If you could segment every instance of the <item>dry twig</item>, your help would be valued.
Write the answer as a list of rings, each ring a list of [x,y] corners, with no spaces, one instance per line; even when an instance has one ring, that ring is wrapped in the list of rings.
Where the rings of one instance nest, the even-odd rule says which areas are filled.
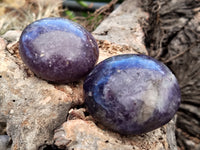
[[[119,1],[117,0],[112,0],[111,2],[106,5],[101,7],[95,11],[94,16],[99,16],[101,14],[106,12],[107,11],[114,5]]]

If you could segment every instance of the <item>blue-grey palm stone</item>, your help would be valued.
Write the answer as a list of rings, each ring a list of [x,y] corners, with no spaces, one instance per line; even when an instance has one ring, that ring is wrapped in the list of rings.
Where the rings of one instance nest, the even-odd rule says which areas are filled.
[[[87,77],[84,82],[84,88],[85,104],[89,112],[93,117],[97,121],[106,127],[121,134],[140,134],[148,132],[160,127],[169,122],[173,117],[179,107],[180,101],[180,89],[177,80],[170,70],[162,63],[150,57],[143,55],[125,54],[127,55],[120,55],[109,58],[98,64]]]
[[[27,66],[38,76],[46,80],[60,83],[64,83],[76,81],[87,75],[93,68],[97,61],[99,55],[98,46],[94,38],[88,31],[78,24],[69,20],[62,18],[45,18],[40,20],[39,20],[32,23],[25,28],[20,38],[20,54],[22,59]]]

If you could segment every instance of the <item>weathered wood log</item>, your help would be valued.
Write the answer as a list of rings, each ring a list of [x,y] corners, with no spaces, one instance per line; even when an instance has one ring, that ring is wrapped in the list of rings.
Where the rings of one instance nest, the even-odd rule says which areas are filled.
[[[82,104],[84,103],[82,88],[83,81],[62,85],[58,85],[47,82],[35,76],[23,63],[19,56],[18,46],[18,42],[16,41],[6,43],[5,39],[0,38],[1,45],[0,50],[0,121],[7,125],[6,128],[6,132],[12,141],[11,149],[16,150],[22,150],[51,149],[58,149],[58,148],[79,150],[82,149],[92,150],[99,149],[118,149],[129,150],[133,149],[168,150],[176,150],[176,142],[174,132],[174,121],[172,120],[166,125],[158,129],[148,133],[136,136],[122,136],[116,133],[110,131],[100,126],[95,124],[93,120],[85,111]],[[100,52],[99,62],[109,57],[117,54],[132,53],[142,53],[147,54],[143,39],[144,39],[144,34],[142,28],[139,23],[140,21],[148,18],[148,14],[143,11],[137,1],[127,0],[108,17],[94,32],[94,36],[98,41]]]

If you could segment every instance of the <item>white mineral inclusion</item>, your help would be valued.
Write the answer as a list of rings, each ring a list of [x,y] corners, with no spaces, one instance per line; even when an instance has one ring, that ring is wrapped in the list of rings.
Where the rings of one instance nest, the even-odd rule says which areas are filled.
[[[81,38],[69,32],[65,32],[57,30],[58,31],[53,31],[45,33],[42,34],[33,41],[33,45],[38,52],[39,52],[39,56],[44,58],[46,60],[50,59],[50,56],[53,56],[55,53],[55,56],[58,55],[57,51],[61,51],[63,52],[63,56],[67,56],[66,60],[75,60],[79,58],[81,54],[81,52],[80,50],[82,45],[81,42]],[[63,46],[66,50],[64,52],[63,50]],[[77,41],[75,45],[73,41]],[[62,57],[62,54],[61,55]]]
[[[141,67],[139,70],[135,69],[128,69],[124,71],[123,70],[119,71],[111,76],[110,77],[107,84],[105,85],[103,93],[104,97],[104,99],[108,99],[109,92],[113,93],[117,99],[119,103],[123,105],[127,111],[132,109],[134,101],[136,103],[140,101],[143,103],[141,109],[138,114],[137,119],[136,121],[140,124],[142,124],[146,121],[152,116],[155,109],[156,108],[159,112],[163,112],[166,111],[166,105],[171,102],[168,101],[168,96],[170,91],[169,91],[176,83],[177,82],[175,77],[172,73],[168,73],[164,75],[160,73],[156,73],[156,71],[150,71],[147,69],[143,69],[141,72]],[[109,90],[112,89],[111,91]],[[172,105],[174,104],[169,104]]]

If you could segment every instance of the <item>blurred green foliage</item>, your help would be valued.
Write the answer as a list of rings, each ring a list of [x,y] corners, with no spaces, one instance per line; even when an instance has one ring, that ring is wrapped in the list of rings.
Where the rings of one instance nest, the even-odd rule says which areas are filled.
[[[76,21],[75,17],[76,17],[75,13],[73,11],[67,10],[66,9],[65,14],[70,20]]]
[[[69,19],[77,22],[81,24],[85,27],[89,29],[87,30],[94,30],[105,17],[105,14],[94,15],[94,12],[90,11],[86,9],[84,10],[85,9],[75,10],[76,11],[68,9],[66,10],[64,15]],[[108,3],[112,1],[110,0],[72,0],[70,1],[75,1],[81,6],[79,7],[86,8],[90,7],[87,2],[101,2]],[[123,0],[118,0],[118,4],[119,3],[123,2]]]
[[[83,7],[87,8],[88,6],[89,5],[82,0],[76,0],[77,3]]]

